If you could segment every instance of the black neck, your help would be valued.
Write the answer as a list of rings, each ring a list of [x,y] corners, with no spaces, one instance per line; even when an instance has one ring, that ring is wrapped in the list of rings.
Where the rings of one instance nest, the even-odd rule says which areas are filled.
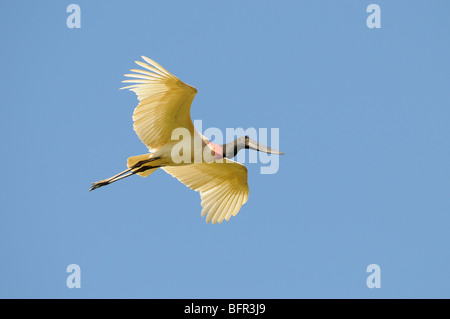
[[[248,144],[249,138],[248,136],[243,136],[238,138],[231,142],[222,145],[223,152],[223,156],[230,159],[235,157],[240,150],[243,149],[247,149],[249,148]]]

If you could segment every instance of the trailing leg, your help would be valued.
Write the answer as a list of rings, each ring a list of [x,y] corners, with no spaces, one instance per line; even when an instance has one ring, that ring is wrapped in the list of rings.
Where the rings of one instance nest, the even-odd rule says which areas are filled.
[[[89,191],[95,190],[100,187],[108,185],[114,182],[130,176],[135,174],[139,174],[141,176],[145,177],[149,175],[155,171],[155,170],[161,166],[155,165],[145,165],[159,159],[159,157],[152,158],[148,158],[148,154],[142,155],[129,158],[127,163],[129,167],[128,169],[121,172],[107,179],[101,180],[92,184]],[[140,159],[137,161],[135,160],[130,163],[130,159]],[[143,159],[144,155],[146,157]]]

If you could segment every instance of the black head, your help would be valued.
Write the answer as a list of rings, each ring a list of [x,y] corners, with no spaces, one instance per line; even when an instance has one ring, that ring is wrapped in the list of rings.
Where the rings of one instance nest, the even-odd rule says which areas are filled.
[[[284,153],[264,145],[253,140],[248,136],[244,136],[238,138],[232,142],[222,145],[223,152],[223,156],[227,158],[232,158],[236,156],[238,152],[242,149],[250,149],[267,153],[272,154],[283,155]]]

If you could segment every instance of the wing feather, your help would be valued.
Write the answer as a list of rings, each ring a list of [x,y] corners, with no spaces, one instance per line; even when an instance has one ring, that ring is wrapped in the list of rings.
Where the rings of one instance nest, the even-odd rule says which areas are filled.
[[[149,149],[152,152],[160,148],[171,140],[172,131],[177,128],[187,128],[193,135],[194,127],[190,115],[190,110],[192,102],[197,92],[195,88],[186,84],[170,73],[160,65],[154,61],[146,57],[142,57],[147,63],[136,61],[137,64],[147,70],[130,69],[133,74],[125,74],[126,77],[132,77],[133,79],[124,80],[123,83],[135,83],[131,85],[123,87],[122,89],[128,89],[136,93],[139,103],[133,112],[134,129],[140,139]]]
[[[228,220],[232,215],[235,216],[239,211],[243,204],[247,202],[249,191],[247,180],[247,170],[245,166],[231,160],[225,159],[224,163],[196,163],[180,166],[167,166],[161,168],[188,187],[200,193],[201,199],[201,204],[203,208],[201,213],[202,217],[206,217],[206,222],[221,223],[224,219]]]
[[[217,208],[217,210],[214,215],[212,219],[212,222],[215,223],[219,220],[223,220],[223,219],[222,215],[225,213],[224,208],[228,203],[230,199],[230,198],[233,194],[233,192],[227,192],[227,193],[223,199],[220,203],[220,204]]]

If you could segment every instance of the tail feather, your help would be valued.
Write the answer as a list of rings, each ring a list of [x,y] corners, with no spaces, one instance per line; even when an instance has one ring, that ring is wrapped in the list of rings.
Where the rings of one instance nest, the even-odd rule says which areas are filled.
[[[151,158],[149,154],[142,155],[134,156],[128,158],[127,163],[128,169],[109,178],[104,180],[101,180],[92,184],[90,191],[94,190],[100,187],[108,185],[114,182],[127,177],[137,174],[143,177],[147,177],[157,170],[161,166],[159,163],[159,157]]]
[[[134,168],[136,167],[143,168],[147,166],[158,166],[156,162],[152,162],[141,165],[138,163],[149,159],[149,154],[142,154],[144,155],[139,155],[130,157],[128,158],[127,163],[128,168]],[[139,172],[135,173],[142,177],[146,177],[150,175],[158,169],[159,168],[153,168],[155,169],[150,169]]]
[[[136,164],[142,161],[148,160],[150,154],[142,154],[144,155],[140,155],[129,157],[127,160],[127,164],[128,168],[132,168],[134,166],[140,166]]]

